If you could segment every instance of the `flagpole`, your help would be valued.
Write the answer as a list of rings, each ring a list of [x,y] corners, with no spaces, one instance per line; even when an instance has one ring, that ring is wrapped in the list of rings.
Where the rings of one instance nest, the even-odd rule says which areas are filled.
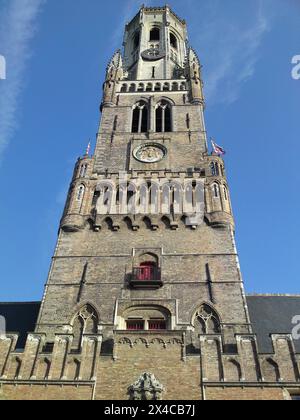
[[[86,150],[86,154],[84,154],[88,157],[90,153],[91,145],[90,139]]]

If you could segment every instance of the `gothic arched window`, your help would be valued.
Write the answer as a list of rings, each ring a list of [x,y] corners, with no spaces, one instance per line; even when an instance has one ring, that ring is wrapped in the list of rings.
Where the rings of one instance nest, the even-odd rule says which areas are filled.
[[[166,101],[162,101],[157,105],[156,112],[156,132],[171,132],[172,130],[172,120],[171,105]]]
[[[224,197],[227,202],[228,200],[228,191],[226,186],[224,186]]]
[[[153,28],[150,32],[150,41],[160,41],[160,29],[158,28]]]
[[[85,305],[79,312],[76,316],[73,322],[73,337],[74,335],[72,346],[73,350],[77,351],[81,349],[83,336],[85,334],[97,334],[98,330],[98,317],[96,311],[89,305]]]
[[[213,184],[214,197],[217,198],[219,198],[219,185],[215,183],[216,184]]]
[[[220,321],[218,316],[214,310],[208,305],[204,304],[196,314],[195,320],[194,324],[196,329],[200,330],[201,335],[202,334],[215,334],[220,333]]]
[[[178,44],[176,36],[172,33],[170,35],[170,44],[172,48],[176,49],[178,48]]]
[[[134,107],[133,111],[132,130],[133,133],[144,133],[148,131],[148,107],[145,101],[139,101]]]
[[[81,201],[83,198],[85,191],[85,187],[86,186],[82,185],[78,188],[77,199],[77,201]]]
[[[80,171],[80,177],[83,178],[86,176],[87,170],[87,165],[82,165]]]
[[[212,176],[215,176],[216,174],[215,165],[213,161],[211,164],[211,172]]]

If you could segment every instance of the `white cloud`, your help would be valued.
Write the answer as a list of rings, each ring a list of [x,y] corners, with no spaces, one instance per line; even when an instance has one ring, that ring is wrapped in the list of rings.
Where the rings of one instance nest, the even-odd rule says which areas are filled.
[[[216,8],[211,8],[206,16],[206,19],[201,26],[201,30],[198,40],[200,56],[202,48],[205,67],[204,71],[205,75],[205,93],[209,104],[218,103],[230,104],[238,99],[242,85],[250,79],[254,75],[257,62],[260,56],[260,48],[266,34],[270,28],[270,23],[263,13],[260,1],[257,4],[257,8],[253,7],[246,21],[237,19],[240,16],[224,16],[224,9],[220,8],[220,16],[217,7],[219,2],[214,2]]]
[[[36,30],[36,20],[39,12],[44,0],[10,0],[2,3],[1,7],[0,30],[0,53],[4,55],[6,60],[7,68],[6,80],[0,82],[0,159],[13,136],[18,125],[18,120],[19,100],[24,84],[26,65],[31,55],[31,50],[30,45]]]

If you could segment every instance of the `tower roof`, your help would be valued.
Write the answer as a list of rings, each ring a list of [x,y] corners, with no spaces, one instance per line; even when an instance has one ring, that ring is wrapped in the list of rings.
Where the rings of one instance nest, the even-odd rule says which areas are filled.
[[[140,15],[141,11],[148,12],[164,12],[169,11],[181,24],[186,25],[186,20],[179,17],[171,8],[167,3],[165,6],[159,7],[150,7],[146,6],[143,4],[140,8],[139,12],[136,14],[132,20],[127,23],[129,24],[132,22]]]

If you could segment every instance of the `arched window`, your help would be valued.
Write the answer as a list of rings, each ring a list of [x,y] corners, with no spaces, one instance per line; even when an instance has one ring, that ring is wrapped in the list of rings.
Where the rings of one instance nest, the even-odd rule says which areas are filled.
[[[228,193],[227,188],[228,187],[224,186],[224,197],[227,202],[228,200]]]
[[[130,93],[135,92],[136,89],[135,84],[131,84],[129,88],[129,92],[132,92]]]
[[[138,92],[144,92],[144,84],[142,83],[141,82],[138,86]]]
[[[170,43],[171,47],[177,50],[178,46],[178,44],[176,36],[172,33],[170,35]]]
[[[140,33],[138,32],[136,32],[134,36],[134,41],[133,39],[134,47],[136,50],[139,46],[140,42]]]
[[[99,198],[100,198],[101,194],[101,191],[98,190],[94,192],[92,203],[92,206],[96,206]]]
[[[152,90],[152,84],[150,83],[148,83],[146,87],[146,91],[149,92],[153,91]]]
[[[85,164],[86,165],[82,165],[81,168],[80,173],[80,177],[83,178],[86,176],[87,170],[87,165]]]
[[[215,176],[216,175],[215,166],[214,162],[211,162],[211,172],[212,176]]]
[[[73,322],[73,337],[74,335],[72,346],[73,351],[78,351],[81,349],[83,336],[85,334],[97,334],[98,330],[98,317],[96,311],[89,305],[85,305],[79,312],[76,316]]]
[[[172,90],[174,91],[178,91],[178,83],[174,82],[172,85]]]
[[[153,28],[150,32],[150,41],[160,41],[160,29],[158,28]]]
[[[161,84],[160,83],[156,83],[155,87],[155,91],[157,92],[161,91]]]
[[[166,101],[162,101],[157,105],[156,112],[156,132],[171,132],[172,130],[172,122],[171,109],[171,105]]]
[[[194,323],[195,328],[199,330],[201,334],[215,334],[220,333],[220,321],[218,316],[214,310],[208,305],[204,304],[196,314],[195,320]]]
[[[214,197],[217,198],[219,198],[219,188],[218,184],[214,183],[216,184],[213,184]]]
[[[78,189],[77,197],[77,201],[81,201],[83,198],[85,191],[85,187],[84,185],[80,185]]]
[[[218,162],[212,162],[211,164],[211,168],[212,176],[218,176],[216,177],[220,176],[220,166]]]
[[[121,93],[126,93],[127,91],[127,85],[125,84],[123,84],[121,88]]]
[[[132,130],[133,133],[144,133],[148,131],[148,108],[147,104],[143,101],[139,101],[134,107],[133,111]]]
[[[169,91],[170,89],[170,87],[169,83],[164,83],[163,87],[163,91]]]

